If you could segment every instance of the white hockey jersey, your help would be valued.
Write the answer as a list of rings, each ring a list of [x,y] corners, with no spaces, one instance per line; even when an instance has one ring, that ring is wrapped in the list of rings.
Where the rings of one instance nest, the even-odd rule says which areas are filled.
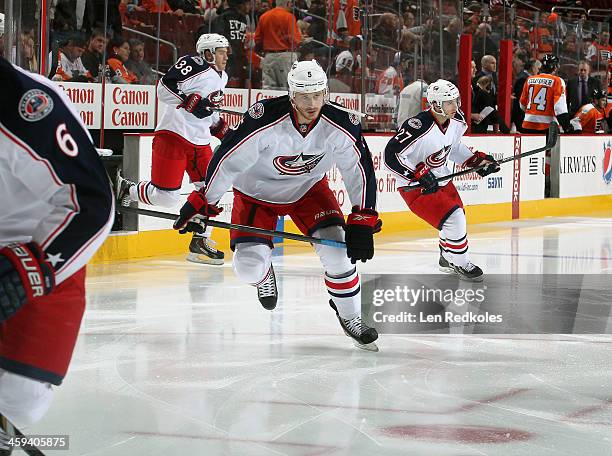
[[[10,243],[35,241],[41,245],[56,272],[56,282],[60,283],[82,268],[89,260],[107,237],[114,219],[114,201],[109,180],[89,134],[64,92],[46,78],[25,71],[0,58],[0,80],[4,89],[0,94],[0,198],[0,248]]]
[[[215,112],[210,116],[200,119],[183,109],[176,109],[188,96],[195,93],[214,102],[222,101],[224,89],[229,79],[225,71],[219,72],[212,67],[200,56],[183,56],[177,62],[161,79],[157,87],[157,92],[159,100],[167,105],[166,109],[158,123],[155,131],[172,131],[194,145],[200,146],[209,144],[211,137],[210,129],[220,121],[219,114]]]
[[[362,135],[360,122],[356,116],[337,109],[331,103],[324,106],[319,117],[305,128],[297,123],[288,96],[260,101],[251,106],[236,129],[230,130],[215,153],[208,167],[206,179],[206,198],[212,203],[218,202],[226,190],[233,186],[236,190],[260,201],[279,204],[295,203],[336,164],[341,172],[352,206],[374,209],[376,204],[376,184],[371,154]]]
[[[426,110],[406,120],[398,130],[397,134],[389,141],[385,149],[385,165],[397,179],[397,188],[412,185],[418,185],[418,182],[411,180],[417,165],[423,162],[428,166],[436,177],[442,177],[452,172],[446,163],[449,159],[455,163],[462,164],[474,155],[469,148],[462,143],[461,139],[467,128],[463,113],[460,111],[444,125],[440,125],[434,117],[430,110]],[[439,181],[440,186],[446,185],[450,180]]]

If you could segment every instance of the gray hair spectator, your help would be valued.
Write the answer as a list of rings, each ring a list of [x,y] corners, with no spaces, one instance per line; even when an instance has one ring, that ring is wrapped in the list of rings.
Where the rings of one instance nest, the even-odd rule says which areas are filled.
[[[156,83],[157,79],[150,65],[144,61],[144,43],[138,39],[129,39],[130,51],[130,57],[125,63],[126,68],[137,76],[140,84],[150,85]]]

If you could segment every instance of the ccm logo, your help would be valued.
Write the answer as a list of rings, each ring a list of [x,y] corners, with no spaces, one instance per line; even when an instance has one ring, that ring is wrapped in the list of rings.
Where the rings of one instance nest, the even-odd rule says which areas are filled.
[[[39,270],[37,262],[33,259],[28,251],[22,247],[17,246],[12,248],[13,251],[18,258],[22,266],[23,270],[25,270],[28,281],[34,297],[40,296],[44,296],[44,289],[42,285],[42,277]]]

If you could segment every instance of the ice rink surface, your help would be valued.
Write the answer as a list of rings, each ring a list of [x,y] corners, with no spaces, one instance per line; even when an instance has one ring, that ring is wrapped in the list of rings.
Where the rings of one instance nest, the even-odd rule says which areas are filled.
[[[44,420],[27,430],[27,434],[70,434],[70,449],[61,455],[278,455],[543,456],[612,456],[612,335],[380,335],[378,353],[360,351],[345,337],[329,305],[320,265],[311,247],[289,247],[273,258],[280,290],[279,306],[272,313],[261,308],[254,288],[237,281],[229,261],[222,267],[195,265],[178,256],[89,267],[88,308],[69,374]],[[543,218],[468,227],[472,260],[488,274],[612,274],[612,218]],[[437,273],[438,246],[432,231],[378,239],[375,259],[359,267],[362,273]]]

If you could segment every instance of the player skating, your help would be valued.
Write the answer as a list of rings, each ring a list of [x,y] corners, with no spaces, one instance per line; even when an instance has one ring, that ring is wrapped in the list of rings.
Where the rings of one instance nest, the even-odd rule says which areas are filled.
[[[175,229],[182,229],[195,214],[215,217],[221,211],[215,206],[227,189],[233,186],[234,194],[232,222],[267,229],[275,229],[278,216],[289,215],[303,233],[313,236],[346,242],[347,250],[316,244],[315,249],[325,269],[325,282],[330,298],[330,304],[336,313],[342,327],[360,348],[376,349],[373,343],[378,337],[376,330],[365,325],[361,319],[360,279],[355,264],[357,260],[366,261],[374,255],[373,233],[381,227],[376,210],[376,185],[371,155],[363,138],[359,119],[327,103],[329,97],[326,74],[315,60],[294,63],[288,75],[289,95],[256,103],[250,107],[237,129],[230,132],[214,155],[208,169],[205,188],[190,195],[175,224]],[[271,237],[231,231],[231,247],[235,251],[233,265],[237,276],[243,281],[256,287],[259,300],[265,309],[275,309],[278,295],[274,271],[271,261],[273,244]],[[346,224],[337,200],[330,189],[325,175],[335,163],[340,169],[353,207]]]
[[[135,201],[158,206],[171,207],[179,203],[181,182],[186,171],[197,189],[202,185],[212,154],[210,145],[211,135],[222,139],[227,129],[227,123],[212,109],[220,106],[228,77],[224,70],[228,60],[229,44],[226,38],[218,34],[202,34],[196,44],[197,56],[183,56],[176,63],[160,80],[157,89],[158,99],[166,105],[166,109],[156,128],[152,149],[152,159],[151,180],[134,183],[117,175],[117,195],[119,203],[126,206]],[[188,260],[199,263],[222,265],[224,260],[224,253],[213,247],[210,240],[211,228],[203,234],[194,234],[189,247]]]
[[[439,230],[439,267],[442,271],[456,273],[464,280],[475,281],[483,281],[483,270],[469,260],[466,219],[462,201],[452,181],[448,180],[437,181],[436,179],[449,174],[448,160],[473,168],[490,162],[490,165],[476,171],[479,175],[484,176],[499,171],[499,167],[492,156],[481,152],[472,153],[460,140],[467,129],[465,118],[459,108],[460,104],[459,91],[455,85],[445,80],[438,80],[427,88],[427,98],[430,108],[406,120],[398,130],[397,134],[390,140],[385,149],[385,164],[396,177],[398,190],[412,212],[435,228]]]
[[[19,427],[34,423],[46,413],[53,396],[52,385],[60,385],[68,369],[85,307],[85,265],[107,237],[113,222],[113,199],[111,186],[88,132],[63,91],[44,77],[25,72],[0,57],[0,82],[3,88],[0,98],[0,196],[2,203],[0,214],[0,413]],[[10,427],[0,416],[0,427],[5,430]]]

